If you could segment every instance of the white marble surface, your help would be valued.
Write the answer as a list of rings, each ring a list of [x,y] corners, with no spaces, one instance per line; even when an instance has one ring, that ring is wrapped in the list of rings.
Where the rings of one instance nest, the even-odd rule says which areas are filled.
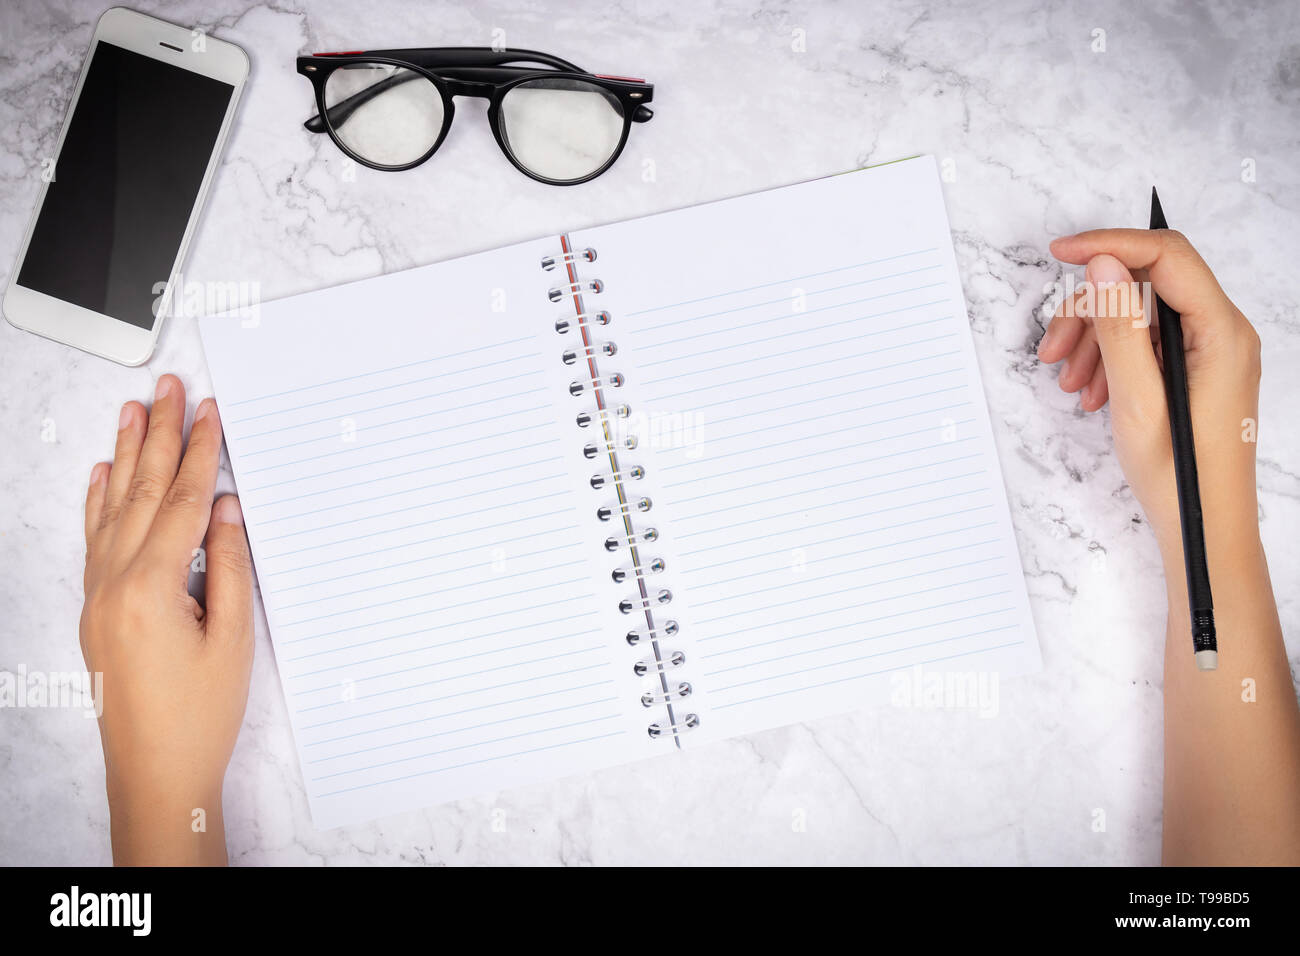
[[[1300,660],[1300,608],[1293,586],[1300,568],[1300,442],[1294,431],[1300,343],[1294,275],[1300,207],[1300,7],[1290,3],[1210,5],[1012,2],[811,4],[528,2],[138,2],[140,8],[243,44],[254,73],[185,273],[189,279],[258,280],[267,299],[420,264],[509,242],[759,189],[927,151],[953,164],[945,192],[1046,666],[1039,676],[1002,684],[999,717],[880,708],[560,782],[468,800],[341,831],[313,830],[270,647],[261,620],[248,714],[227,779],[226,820],[232,861],[258,863],[1157,863],[1160,843],[1162,590],[1156,551],[1110,449],[1106,416],[1083,416],[1033,357],[1045,284],[1060,274],[1045,248],[1050,237],[1090,226],[1142,223],[1150,184],[1159,183],[1169,217],[1194,240],[1263,337],[1265,355],[1259,473],[1263,530],[1294,668]],[[417,172],[344,177],[341,154],[300,127],[310,108],[309,84],[292,70],[299,51],[409,45],[488,45],[499,28],[509,45],[551,51],[597,71],[646,76],[656,83],[656,120],[636,129],[621,163],[596,183],[564,191],[526,181],[499,155],[477,101],[465,102],[442,153]],[[81,504],[90,465],[110,456],[119,402],[150,397],[156,376],[175,370],[198,398],[210,389],[194,322],[172,320],[148,366],[128,370],[0,325],[0,668],[63,671],[80,668],[76,629],[81,600]],[[107,816],[95,723],[67,710],[0,710],[0,863],[109,863]],[[6,279],[101,3],[86,0],[7,0],[0,15],[0,282]],[[1254,160],[1258,181],[1242,183],[1244,159]],[[1093,831],[1094,810],[1105,811],[1106,832]],[[806,52],[791,49],[796,29],[806,34]],[[505,832],[493,829],[494,810],[505,810]]]

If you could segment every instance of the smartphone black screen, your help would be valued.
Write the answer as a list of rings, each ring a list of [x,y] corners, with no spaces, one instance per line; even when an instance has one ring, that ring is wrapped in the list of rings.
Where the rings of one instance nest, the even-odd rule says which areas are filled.
[[[167,282],[234,89],[231,85],[99,40],[95,50],[17,281],[20,285],[140,327],[152,328],[161,284]]]

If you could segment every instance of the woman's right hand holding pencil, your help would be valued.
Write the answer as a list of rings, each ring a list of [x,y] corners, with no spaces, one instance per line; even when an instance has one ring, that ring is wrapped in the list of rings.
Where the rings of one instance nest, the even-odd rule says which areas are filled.
[[[1058,380],[1063,391],[1080,393],[1084,411],[1097,411],[1109,402],[1118,462],[1154,531],[1163,558],[1168,615],[1165,664],[1164,862],[1171,864],[1300,864],[1300,715],[1259,532],[1255,467],[1261,356],[1260,338],[1186,238],[1171,230],[1104,229],[1056,239],[1050,249],[1061,262],[1086,266],[1086,283],[1058,308],[1037,348],[1044,363],[1063,362]],[[1181,316],[1206,545],[1219,637],[1219,670],[1202,672],[1194,665],[1170,430],[1153,299],[1136,291],[1149,287]]]

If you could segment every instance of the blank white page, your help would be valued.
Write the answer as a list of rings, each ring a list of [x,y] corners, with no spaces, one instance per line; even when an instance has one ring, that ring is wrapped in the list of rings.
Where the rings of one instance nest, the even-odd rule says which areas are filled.
[[[613,315],[606,337],[616,340],[648,491],[653,497],[678,637],[701,726],[684,740],[711,739],[834,713],[892,697],[901,682],[935,671],[1008,676],[1038,667],[1038,650],[933,159],[926,157],[573,234],[575,247],[595,246],[599,259],[582,271],[604,282],[601,306]]]
[[[234,315],[204,319],[202,332],[314,819],[318,826],[334,826],[663,752],[650,741],[608,571],[576,426],[554,321],[561,308],[546,299],[555,278],[540,269],[541,256],[559,251],[553,238],[265,304],[253,328]]]

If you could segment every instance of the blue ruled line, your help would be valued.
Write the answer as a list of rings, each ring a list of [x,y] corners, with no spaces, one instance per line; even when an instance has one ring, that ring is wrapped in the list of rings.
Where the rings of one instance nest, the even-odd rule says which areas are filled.
[[[852,431],[859,431],[872,425],[882,424],[908,417],[936,412],[972,404],[968,401],[925,411],[872,422],[858,423],[822,432],[732,451],[714,454],[696,461],[688,460],[661,467],[663,472],[683,467],[715,462],[720,459],[749,454],[774,448]],[[862,441],[835,450],[845,450],[882,442],[896,440],[934,431],[936,427],[932,425],[910,431]],[[759,428],[751,432],[728,436],[719,440],[728,440],[757,432],[775,430]],[[947,423],[952,427],[975,423],[973,418]],[[922,449],[908,449],[898,454],[910,453]],[[802,423],[819,420],[811,418]],[[827,454],[819,449],[818,454]]]
[[[946,285],[943,281],[924,285],[805,310],[795,313],[788,310],[772,318],[761,319],[726,328],[690,333],[693,342],[707,336],[724,334],[775,322],[788,322],[795,318],[802,320],[804,316],[859,305],[884,298],[907,294]],[[790,305],[789,296],[776,299],[714,312],[652,328],[631,329],[634,334],[652,331],[672,325],[720,316],[778,304]],[[854,286],[896,277],[910,273],[900,273],[895,275],[872,279],[823,290],[810,290],[808,296],[841,290]],[[681,334],[677,333],[664,342],[638,343],[636,348],[645,349],[680,344]],[[936,265],[913,271],[917,272],[940,268]],[[827,325],[813,327],[819,330],[833,326]]]
[[[447,518],[436,518],[428,521],[412,523],[395,529],[384,529],[350,537],[317,544],[311,547],[324,549],[351,542],[388,534],[394,531],[403,531],[415,528],[425,528]],[[478,526],[477,530],[486,530],[537,519],[553,517],[571,511],[565,508],[549,512],[522,516],[491,524]],[[351,555],[334,558],[322,559],[318,562],[320,566],[369,555],[378,552],[369,552],[359,555]],[[430,504],[423,504],[370,516],[368,518],[378,518],[430,506]],[[437,538],[429,538],[392,546],[391,550],[397,550],[401,548],[431,542]],[[303,553],[301,548],[295,548],[290,551],[269,555],[267,559],[274,559]],[[272,573],[287,573],[304,570],[316,566],[316,561],[308,564]],[[532,500],[542,500],[564,495],[564,492],[557,492],[550,495],[540,496]],[[522,540],[545,532],[536,533],[505,540]],[[473,512],[451,517],[461,517],[490,509],[484,508]],[[515,504],[529,503],[522,501]],[[453,554],[459,552],[447,552]]]
[[[536,610],[561,604],[572,604],[580,601],[595,598],[594,592],[573,597],[540,603],[529,608],[519,609],[511,609],[463,621],[459,621],[395,635],[390,635],[339,647],[319,650],[287,659],[284,663],[295,663],[302,660],[327,654],[334,654],[392,640],[424,634],[452,627],[458,627],[513,614]],[[572,618],[587,617],[595,611],[574,613]],[[281,642],[282,644],[297,643],[310,637]],[[411,617],[420,615],[407,615]]]
[[[303,747],[320,746],[374,733],[382,733],[400,728],[503,706],[589,689],[615,683],[611,678],[606,680],[528,695],[506,701],[483,704],[454,711],[409,720],[376,728],[371,728],[316,741],[303,742]]]
[[[377,626],[423,616],[429,613],[427,609],[396,617],[359,624],[284,641],[285,646],[305,640],[312,640],[369,627]],[[417,595],[388,602],[383,602],[349,611],[342,611],[311,618],[288,622],[276,622],[279,627],[292,627],[311,622],[338,617],[343,615],[418,599],[429,596],[438,592],[430,592],[429,594]],[[512,591],[511,596],[562,587],[581,582],[584,578],[576,578]],[[439,612],[489,601],[499,601],[503,598],[499,595],[492,595],[472,601],[439,607]],[[578,561],[565,566],[586,562]]]
[[[368,408],[352,411],[351,415],[363,415],[371,412],[399,406],[443,397],[464,392],[472,388],[485,388],[543,373],[539,371],[520,373],[494,380],[482,381],[466,386],[460,386],[440,392],[390,402]],[[324,423],[337,423],[338,415],[282,426],[257,433],[241,436],[240,441],[248,441],[268,435]],[[497,398],[491,398],[459,407],[462,408],[494,402]]]
[[[611,696],[573,704],[484,722],[464,727],[459,727],[420,736],[382,744],[378,744],[372,747],[308,760],[309,764],[325,763],[329,761],[423,741],[498,725],[536,718],[565,711],[614,702],[620,698]]]
[[[731,495],[740,491],[795,479],[889,459],[973,440],[972,436],[966,438],[899,452],[894,452],[865,459],[825,466],[810,472],[767,479],[729,488],[725,490],[706,493],[678,500],[675,504],[679,505],[722,494]],[[980,458],[980,453],[971,454],[935,462],[928,462],[892,471],[859,477],[850,481],[864,482],[946,464]],[[692,519],[747,506],[741,505],[715,508],[708,511],[683,517]],[[733,469],[716,475],[700,476],[699,481],[710,480],[731,475],[742,469]],[[808,456],[800,455],[787,459],[766,463],[764,467],[801,460]],[[857,446],[850,445],[823,451],[819,454],[827,455],[850,449]],[[818,490],[841,486],[849,482],[841,482]]]
[[[369,681],[410,673],[417,670],[444,666],[490,655],[539,646],[543,644],[580,637],[589,637],[600,633],[599,627],[584,631],[552,636],[540,640],[534,639],[510,646],[494,648],[428,663],[410,665],[397,670],[351,678],[350,683],[354,685]],[[340,687],[339,682],[292,691],[293,696],[331,691],[337,693]],[[473,640],[490,639],[498,634],[476,635]],[[435,650],[444,645],[428,645],[420,650]],[[349,667],[361,666],[359,662],[350,662]],[[457,675],[446,679],[455,679],[463,675]],[[295,679],[300,678],[306,675],[296,675]],[[445,642],[450,644],[459,642]]]
[[[975,489],[968,491],[960,491],[917,502],[909,502],[891,507],[848,515],[838,515],[829,520],[815,523],[801,523],[797,529],[800,534],[812,529],[831,526],[842,526],[850,521],[926,504],[952,500],[953,498],[977,493],[985,489]],[[876,528],[860,528],[854,534],[866,535],[948,517],[992,507],[990,503],[957,511],[928,516],[922,516],[908,522]],[[704,547],[691,552],[683,552],[682,557],[692,556],[706,551],[772,539],[771,533],[756,536],[746,539],[730,539],[723,543]]]
[[[778,353],[753,357],[698,370],[676,369],[666,378],[657,380],[648,380],[643,383],[647,388],[667,382],[676,382],[681,379],[777,358],[784,359],[791,355],[811,350],[824,351],[829,348],[873,336],[874,332],[865,334],[793,349],[785,349]],[[860,369],[863,374],[934,359],[948,357],[960,354],[960,349],[951,352],[922,356],[917,358],[868,369]],[[871,354],[877,350],[871,350],[852,356],[846,356],[816,364],[820,365],[851,358],[856,358]],[[786,374],[795,370],[784,366],[780,371],[772,374]],[[761,375],[735,381],[749,381],[766,376]],[[700,387],[702,388],[720,387],[716,385]],[[951,317],[944,315],[943,320]],[[737,384],[733,382],[719,384]],[[930,323],[924,322],[917,325]]]
[[[628,317],[641,315],[728,296],[735,295],[796,281],[800,281],[873,265],[937,251],[937,246],[921,250],[844,266],[805,275],[774,281],[740,289],[653,307],[628,313]]]
[[[231,407],[254,402],[279,397],[307,390],[354,380],[374,375],[384,374],[438,361],[444,361],[485,350],[505,347],[529,340],[531,335],[516,339],[477,347],[457,353],[432,357],[388,368],[360,373],[333,380],[298,387],[275,393],[243,399],[232,403]]]
[[[492,566],[496,561],[491,559],[477,564],[459,566],[451,571],[440,570],[400,580],[374,584],[348,592],[335,592],[276,608],[278,612],[305,605],[320,605],[337,599],[376,592],[388,588],[401,586],[474,569]],[[524,576],[534,575],[541,571],[584,563],[585,558],[562,564],[552,564],[543,569],[534,568],[507,575],[503,574],[493,575],[493,582]],[[524,558],[574,548],[576,544],[571,543],[511,557],[514,562]],[[415,596],[422,597],[473,587],[481,587],[482,581],[474,581]],[[377,573],[380,569],[368,569],[345,577],[355,577],[364,574]],[[339,610],[336,614],[349,613],[367,608]],[[388,567],[405,567],[416,562],[406,562]],[[393,601],[409,600],[414,598],[397,598]],[[302,587],[311,585],[297,585]]]
[[[561,532],[578,530],[578,525],[570,525],[562,528],[504,539],[487,540],[482,543],[448,552],[417,557],[387,565],[375,567],[368,567],[360,571],[331,578],[317,579],[289,586],[283,586],[276,588],[280,593],[324,584],[435,560],[449,556],[501,545],[534,537],[551,537]],[[312,563],[295,569],[287,569],[276,573],[286,573],[290,570],[317,569],[324,564],[390,552],[443,539],[439,536],[419,541],[393,545],[367,553]],[[576,547],[576,541],[550,548],[511,556],[512,561]],[[478,564],[458,567],[458,571],[488,566],[495,562],[489,561]],[[491,526],[481,526],[474,529],[477,534]]]
[[[608,666],[607,660],[581,668],[544,675],[527,677],[490,686],[461,691],[437,697],[395,705],[366,713],[336,718],[314,724],[306,725],[302,729],[311,729],[365,718],[404,709],[478,693],[529,683],[577,672]]]
[[[859,323],[871,319],[906,311],[944,304],[949,300],[943,298],[904,307],[860,316],[800,331],[806,334],[840,326]],[[779,340],[788,340],[789,334],[784,332],[774,336],[741,342],[706,350],[692,351],[692,357],[719,353]],[[646,362],[638,362],[639,367],[643,369],[671,362],[681,363],[680,356],[675,355],[667,358]],[[861,338],[880,333],[872,332],[856,338]],[[833,343],[822,343],[824,347]]]
[[[889,595],[867,603],[885,603],[905,598],[991,580],[1006,576],[1006,571],[973,579],[946,582],[940,585],[911,592]],[[804,603],[805,599],[801,597],[753,608],[747,608],[743,613],[748,614],[761,613],[796,604]],[[818,600],[861,591],[861,585],[855,585],[835,591],[817,595]],[[694,621],[697,627],[734,618],[737,614],[733,612],[712,618]]]
[[[964,603],[969,603],[1010,594],[1010,588],[999,591],[979,594],[966,598],[946,601],[922,608],[913,608],[878,616],[872,618],[872,623],[948,607]],[[845,605],[780,621],[766,622],[749,626],[747,630],[751,631],[798,622],[810,617],[822,616],[877,604],[888,599],[878,599],[850,605]],[[735,635],[734,631],[702,638],[701,640],[714,640]]]
[[[360,452],[371,452],[378,447],[428,436],[461,427],[460,423],[406,435],[397,436],[347,448],[335,449],[318,455],[272,464],[249,470],[246,474],[254,474]],[[374,459],[339,469],[286,479],[286,482],[297,482],[326,476],[359,467],[368,467],[421,454],[432,454],[469,444],[517,435],[520,430],[518,426],[502,432],[476,436],[444,445],[427,447],[385,459]],[[493,416],[474,423],[479,424],[504,418],[512,418],[549,408],[548,404],[527,409]],[[471,461],[502,454],[503,449],[497,449],[466,461]],[[511,452],[547,443],[542,442],[520,446],[511,446],[505,450]],[[259,491],[274,485],[263,485],[253,490]]]
[[[230,422],[235,425],[322,405],[345,401],[379,392],[435,380],[446,377],[528,359],[540,358],[541,353],[531,353],[455,370],[391,385],[379,386],[364,391],[308,403],[249,416]],[[309,388],[318,386],[305,386]]]
[[[373,787],[386,785],[420,777],[487,763],[497,760],[507,759],[595,741],[611,737],[624,735],[626,731],[618,730],[610,733],[504,754],[426,771],[422,771],[401,777],[367,783],[344,789],[317,794],[319,800]]]
[[[369,658],[341,663],[285,676],[287,680],[298,680],[333,671],[350,669],[372,663],[440,649],[469,641],[489,639],[524,630],[535,630],[566,622],[573,623],[576,619],[596,615],[595,610],[553,619],[529,621],[525,624],[480,635],[472,635],[420,646]],[[424,629],[391,636],[367,643],[377,643],[392,639],[415,636],[457,625],[453,624],[431,629]],[[570,636],[584,636],[596,631],[584,631]]]
[[[891,567],[913,561],[996,543],[997,537],[925,553],[893,558],[887,561],[861,567],[856,569],[859,573],[884,567]],[[737,575],[731,578],[717,579],[696,587],[697,592],[742,580],[750,580],[768,574],[779,573],[790,574],[788,565]],[[806,563],[809,565],[839,560],[860,555],[868,552],[910,542],[905,541],[889,543],[816,559]],[[1002,556],[995,553],[994,558]]]
[[[811,504],[782,513],[764,515],[764,520],[774,520],[795,514],[799,514],[901,492],[908,492],[935,484],[943,484],[969,477],[982,476],[985,472],[981,470],[943,477],[900,487],[881,490],[858,496],[819,504]],[[858,486],[879,476],[872,476],[868,479],[857,477],[843,481],[807,489],[805,495],[813,495],[818,492],[851,485]],[[709,514],[715,514],[728,510],[752,508],[773,502],[789,500],[789,495],[778,495],[770,498],[737,504],[725,509],[717,509]],[[711,534],[734,527],[730,521],[725,524],[674,536],[678,542],[702,534]],[[986,490],[988,486],[982,486],[972,491]]]
[[[890,530],[989,508],[993,504],[984,504],[952,512],[929,516],[923,516],[911,521],[874,528],[859,529],[846,537],[871,534],[886,530]],[[866,517],[911,506],[912,502],[903,505],[845,516],[837,516],[831,520],[810,524],[801,524],[797,530],[801,533],[814,528],[843,525],[848,521]],[[720,544],[707,546],[688,552],[682,552],[681,557],[687,557],[696,555],[706,551],[732,547],[757,541],[764,541],[773,538],[769,532],[746,539],[730,539]],[[954,492],[950,494],[914,504],[932,503],[952,499],[972,492]],[[784,548],[775,553],[789,549]]]
[[[653,383],[646,383],[649,399],[657,403],[704,391],[744,384],[770,377],[787,375],[840,362],[850,361],[873,354],[875,349],[848,355],[838,355],[833,358],[799,367],[785,367],[778,370],[700,386],[656,397],[649,389],[649,385],[676,380],[676,378],[666,379]],[[838,376],[817,379],[818,382],[834,381],[845,377],[864,376],[875,372],[910,364],[955,355],[957,351],[927,356],[870,368],[855,367],[852,371]],[[963,371],[959,366],[909,378],[864,385],[862,391],[875,390],[947,374],[958,374]],[[806,387],[806,382],[799,382],[787,388]],[[726,402],[709,402],[697,407],[701,408]],[[715,369],[702,370],[706,372],[728,367],[720,366]],[[789,389],[774,389],[770,392],[784,391]],[[746,362],[731,364],[750,364]]]
[[[863,549],[864,551],[910,543],[958,534],[963,532],[996,525],[996,520],[975,525],[954,529],[945,529],[935,533],[901,541],[891,541],[881,545]],[[788,547],[763,553],[745,556],[691,569],[694,573],[771,556],[777,554],[788,553]],[[857,532],[819,541],[802,543],[800,547],[809,547],[860,536],[885,530],[893,530],[889,526],[868,531]],[[982,506],[972,510],[977,510],[992,506]]]
[[[912,667],[968,656],[972,654],[988,652],[1020,645],[1024,641],[1016,641],[990,647],[983,647],[960,653],[930,659],[922,661],[914,661],[899,666],[836,679],[812,685],[775,692],[725,704],[714,706],[714,711],[784,695],[822,688],[853,680],[859,680],[865,677],[906,669]],[[842,663],[853,663],[898,652],[881,652]],[[1003,630],[1019,625],[1013,624],[1006,627],[990,630]],[[976,633],[962,637],[977,636]],[[796,675],[802,672],[791,672]],[[733,689],[741,685],[733,685]],[[718,689],[717,693],[722,693]]]
[[[271,541],[329,529],[345,525],[423,508],[437,506],[503,490],[505,488],[491,488],[430,502],[421,503],[374,515],[367,515],[335,522],[331,524],[283,534],[265,539]],[[434,483],[429,485],[360,500],[343,505],[327,506],[314,511],[276,518],[266,519],[265,524],[311,516],[321,511],[335,510],[412,493],[446,483]],[[527,499],[488,506],[461,514],[441,517],[407,527],[417,526],[477,514],[482,511],[534,502],[563,495],[567,492],[554,492]],[[388,530],[406,530],[402,527]]]
[[[485,404],[495,404],[508,399],[545,391],[545,385],[537,388],[447,408],[440,408],[395,420],[365,424],[365,430],[370,431],[438,415],[446,414]],[[329,441],[337,443],[341,441],[338,431],[331,430],[330,434],[245,452],[246,458],[318,442]],[[458,422],[434,431],[441,431],[481,424],[552,407],[550,402],[533,408],[507,412],[475,420]],[[312,423],[330,422],[337,425],[339,420],[336,416]],[[349,418],[364,413],[351,412]],[[289,429],[309,426],[305,424],[301,426],[288,426]],[[423,432],[411,437],[433,433]]]
[[[510,662],[467,673],[434,678],[416,683],[374,692],[356,697],[351,700],[334,700],[299,708],[294,712],[303,713],[341,706],[351,706],[355,701],[372,700],[400,693],[500,671],[554,661],[562,658],[604,650],[600,644],[589,647],[560,652],[540,658]],[[560,673],[573,673],[573,669]]]
[[[800,634],[788,635],[770,640],[707,653],[700,653],[697,660],[701,661],[719,658],[728,655],[750,652],[758,648],[767,647],[786,642],[861,627],[863,622],[853,621],[851,622]],[[869,639],[886,638],[942,626],[1015,610],[1009,606],[947,620],[919,625],[873,636]],[[704,676],[711,676],[751,665],[747,663],[717,670],[704,672]],[[810,654],[818,649],[809,649]]]
[[[711,437],[710,441],[719,443],[754,434],[772,432],[784,428],[821,421],[828,417],[847,415],[895,403],[889,400],[851,408],[829,410],[824,414],[797,420],[784,421],[748,431]],[[860,422],[846,429],[841,429],[804,436],[793,441],[819,438],[849,430],[864,429],[874,426],[963,407],[974,403],[968,400],[894,416],[889,418]],[[710,456],[707,460],[778,446],[768,445]],[[779,411],[805,403],[795,403],[788,406],[781,406],[774,409],[764,410],[764,414]],[[739,415],[717,421],[731,421],[748,418],[752,419],[752,415]],[[924,395],[907,397],[914,398],[937,394],[954,389],[943,389]],[[672,465],[668,467],[677,467],[681,464],[694,464],[694,461]],[[953,424],[964,424],[974,420],[965,420]],[[882,441],[894,436],[886,436],[875,441]],[[902,438],[914,433],[903,433]],[[788,444],[792,442],[783,442],[777,444]]]
[[[794,580],[749,591],[692,603],[693,611],[712,604],[740,600],[758,595],[771,594],[792,588],[805,588],[810,584],[850,575],[861,575],[865,569],[854,567],[813,577],[800,577]],[[921,571],[888,579],[871,580],[858,583],[855,589],[862,590],[948,571],[984,564],[999,559],[1002,555],[995,553],[974,560],[940,568],[927,568]],[[791,572],[787,567],[760,573],[771,573],[778,570],[787,575]],[[815,600],[829,595],[813,594],[807,596]],[[832,596],[844,592],[831,592]]]
[[[714,419],[707,423],[710,428],[726,422],[753,418],[756,413],[767,416],[777,412],[812,404],[826,403],[842,397],[862,395],[862,388],[844,392],[815,397],[770,408],[756,409],[729,417]],[[843,409],[825,408],[820,418],[837,416],[941,394],[967,388],[965,383],[927,392],[887,399],[852,408]],[[768,430],[819,420],[814,418],[774,424]],[[923,410],[900,417],[910,417],[930,411],[935,411],[960,406],[948,405],[937,409]],[[863,423],[863,428],[899,419],[895,418]],[[730,436],[712,437],[710,441],[724,441],[753,431]]]
[[[810,388],[809,381],[799,381],[794,384],[777,388],[769,388],[756,393],[712,401],[690,406],[690,410],[696,411],[754,399],[796,390],[804,391]],[[851,392],[841,393],[828,398],[836,398],[920,380],[958,373],[961,369],[946,369],[906,379],[871,385],[862,385]],[[835,376],[816,379],[814,384],[821,385],[845,379],[860,379],[865,373],[859,368],[850,372]],[[665,396],[667,397],[651,399],[654,403],[662,405],[669,398],[679,396]],[[742,379],[728,384],[747,384],[754,379]],[[953,388],[967,387],[964,383]],[[754,376],[755,379],[770,376]]]
[[[260,503],[260,507],[270,507],[321,495],[416,475],[429,471],[429,466],[425,466],[398,473],[377,476],[338,486],[272,500]],[[422,490],[499,474],[504,470],[500,466],[469,475],[459,475],[455,477],[419,486],[409,490]],[[522,469],[564,460],[558,455],[529,462],[512,465],[514,469]],[[292,482],[296,480],[285,482],[278,482],[263,487],[272,487]],[[345,507],[358,502],[350,502],[346,504],[332,507]],[[462,464],[463,461],[447,464]],[[541,445],[548,444],[542,441]],[[398,458],[410,456],[403,455]],[[549,477],[562,477],[558,475]]]
[[[394,759],[376,764],[315,776],[312,781],[325,780],[357,773],[361,773],[416,760],[422,760],[467,749],[484,747],[503,742],[597,723],[602,723],[617,718],[620,714],[612,713],[600,717],[554,726],[529,730],[485,741],[478,741],[431,752]]]

